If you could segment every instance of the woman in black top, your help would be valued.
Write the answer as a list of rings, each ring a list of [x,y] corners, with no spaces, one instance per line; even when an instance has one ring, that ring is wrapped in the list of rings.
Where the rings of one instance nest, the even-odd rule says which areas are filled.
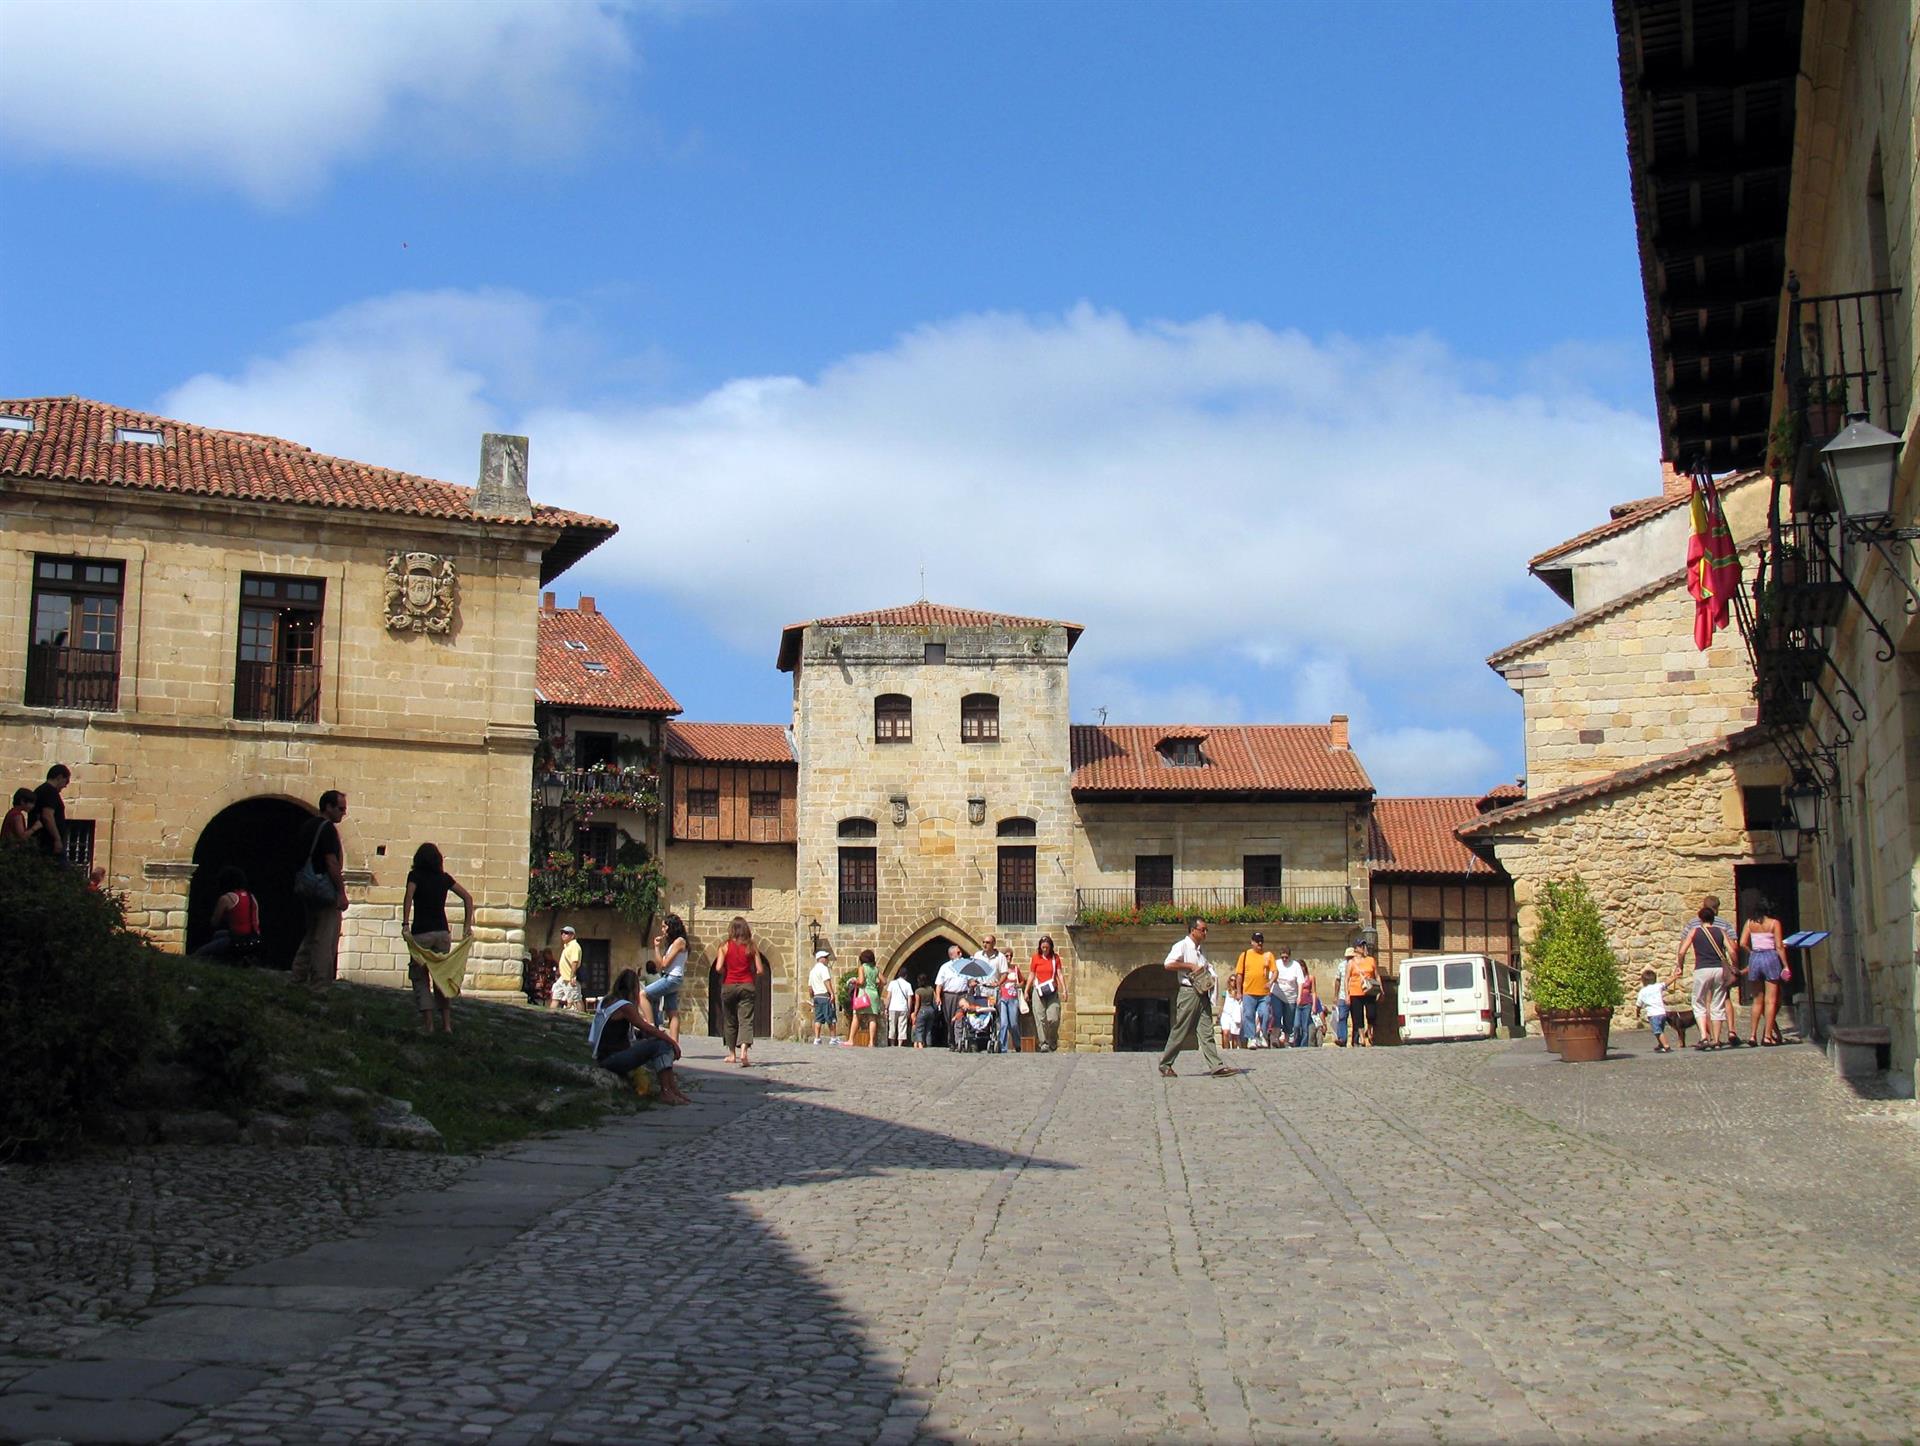
[[[452,937],[445,907],[449,892],[460,899],[464,907],[463,938],[472,935],[474,906],[471,894],[445,871],[441,852],[430,842],[419,845],[408,873],[403,909],[408,934],[422,947],[442,955],[452,949]],[[436,1006],[444,1033],[452,1033],[450,1004],[420,962],[409,959],[408,975],[421,1016],[423,1032],[432,1033]]]

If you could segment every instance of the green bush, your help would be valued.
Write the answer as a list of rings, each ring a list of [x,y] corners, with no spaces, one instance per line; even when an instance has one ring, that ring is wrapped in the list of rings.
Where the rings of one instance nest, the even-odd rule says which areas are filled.
[[[1526,946],[1530,993],[1539,1010],[1618,1008],[1625,1000],[1619,975],[1619,962],[1608,941],[1599,909],[1583,880],[1578,876],[1545,883],[1537,931]]]
[[[224,1101],[242,1100],[255,1092],[265,1077],[272,1052],[262,1024],[249,1003],[234,993],[214,989],[194,988],[177,1017],[177,1036],[173,1053],[178,1062],[188,1068],[211,1097]]]
[[[126,927],[120,901],[113,895],[90,891],[80,870],[54,868],[35,849],[0,844],[0,1157],[43,1155],[76,1137],[84,1116],[109,1105],[151,1038],[159,955]]]

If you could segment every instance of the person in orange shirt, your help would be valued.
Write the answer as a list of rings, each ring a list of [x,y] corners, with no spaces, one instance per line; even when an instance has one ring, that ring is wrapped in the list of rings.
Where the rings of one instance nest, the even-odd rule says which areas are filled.
[[[1050,935],[1043,935],[1039,940],[1029,968],[1031,1017],[1034,1023],[1038,1052],[1056,1052],[1061,1016],[1064,980],[1061,963]]]
[[[1346,972],[1349,1010],[1349,1044],[1364,1047],[1372,1047],[1379,1002],[1383,988],[1377,963],[1367,945],[1363,943],[1357,945]]]
[[[1272,1002],[1270,997],[1276,969],[1275,955],[1265,949],[1263,932],[1256,931],[1251,934],[1250,946],[1239,955],[1233,977],[1242,1001],[1242,1019],[1241,1034],[1248,1049],[1268,1048],[1272,1023]]]

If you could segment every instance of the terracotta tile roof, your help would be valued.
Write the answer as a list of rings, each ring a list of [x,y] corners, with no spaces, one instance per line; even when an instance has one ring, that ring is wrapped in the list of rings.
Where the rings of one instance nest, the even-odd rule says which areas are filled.
[[[902,606],[825,618],[790,625],[783,629],[778,664],[781,671],[790,671],[798,661],[802,634],[807,627],[899,626],[941,628],[1003,627],[1008,628],[1065,628],[1069,652],[1084,630],[1081,625],[1066,621],[1035,618],[931,603],[925,599]]]
[[[769,765],[797,765],[785,728],[775,724],[694,723],[673,721],[664,726],[664,747],[668,757],[685,761]]]
[[[1571,785],[1483,814],[1457,829],[1462,839],[1494,835],[1518,823],[1602,797],[1765,744],[1769,733],[1757,724],[1723,736],[1610,773],[1581,784]]]
[[[0,400],[0,413],[33,418],[33,431],[0,429],[0,475],[247,501],[566,530],[550,551],[545,582],[618,530],[613,522],[536,503],[529,519],[499,518],[472,511],[474,488],[322,454],[301,444],[265,435],[213,429],[85,399],[66,397]],[[159,446],[114,441],[116,427],[160,431],[165,441]]]
[[[543,608],[539,612],[536,693],[541,702],[569,707],[638,714],[670,714],[680,712],[680,706],[629,647],[605,615],[586,609]]]
[[[1479,800],[1478,808],[1480,812],[1487,812],[1498,807],[1503,807],[1526,798],[1526,792],[1523,781],[1498,785],[1484,793]]]
[[[1373,784],[1354,753],[1333,746],[1330,725],[1239,725],[1198,728],[1188,725],[1075,725],[1071,727],[1072,788],[1076,795],[1203,792],[1370,795]],[[1190,738],[1201,735],[1201,767],[1176,767],[1163,757],[1157,745],[1167,738]]]
[[[1541,566],[1589,544],[1629,531],[1655,516],[1661,515],[1688,504],[1691,495],[1689,490],[1676,496],[1664,495],[1635,501],[1627,504],[1609,521],[1566,540],[1533,557],[1528,564],[1530,570],[1538,570]],[[1756,480],[1763,475],[1759,470],[1749,470],[1724,477],[1718,484],[1722,494]]]
[[[1581,631],[1587,627],[1669,590],[1686,586],[1685,566],[1646,584],[1517,641],[1489,656],[1486,662],[1497,671],[1526,652]],[[1751,558],[1765,547],[1766,539],[1763,534],[1741,547],[1743,579],[1751,576]],[[1685,635],[1690,643],[1690,632]]]
[[[1500,872],[1457,838],[1456,828],[1480,817],[1480,799],[1474,796],[1376,798],[1373,807],[1368,850],[1370,870],[1376,874],[1460,875],[1493,878]]]

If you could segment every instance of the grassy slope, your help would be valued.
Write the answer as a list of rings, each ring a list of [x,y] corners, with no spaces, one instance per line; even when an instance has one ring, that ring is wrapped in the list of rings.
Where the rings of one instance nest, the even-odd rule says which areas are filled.
[[[298,1073],[314,1081],[344,1084],[406,1100],[441,1132],[450,1151],[473,1151],[548,1130],[592,1123],[611,1111],[627,1112],[644,1107],[626,1088],[610,1092],[570,1078],[554,1066],[588,1064],[586,1019],[507,1004],[462,1000],[454,1002],[454,1034],[423,1035],[410,991],[341,983],[322,996],[292,985],[282,973],[169,958],[161,967],[185,989],[167,991],[187,1010],[200,990],[217,990],[239,998],[262,1026],[272,1054],[269,1071]],[[261,1098],[261,1108],[284,1108]]]

